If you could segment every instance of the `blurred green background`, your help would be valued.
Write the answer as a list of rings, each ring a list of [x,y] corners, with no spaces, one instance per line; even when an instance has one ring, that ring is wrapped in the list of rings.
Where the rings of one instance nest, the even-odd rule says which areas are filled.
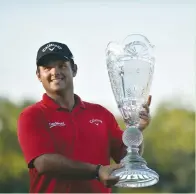
[[[160,104],[153,115],[150,126],[145,130],[144,135],[145,147],[143,155],[147,162],[149,167],[157,171],[160,176],[160,180],[159,183],[152,187],[139,189],[120,189],[114,188],[112,192],[124,193],[122,192],[135,193],[195,193],[195,112],[184,108],[176,103],[172,102],[164,102]],[[23,108],[34,102],[30,101],[25,101],[18,105],[17,105],[5,98],[1,98],[0,101],[0,167],[1,171],[0,176],[0,193],[17,193],[28,192],[29,182],[28,172],[18,142],[16,134],[17,127],[16,126],[19,114]],[[121,118],[117,118],[120,125],[124,130],[124,125]]]

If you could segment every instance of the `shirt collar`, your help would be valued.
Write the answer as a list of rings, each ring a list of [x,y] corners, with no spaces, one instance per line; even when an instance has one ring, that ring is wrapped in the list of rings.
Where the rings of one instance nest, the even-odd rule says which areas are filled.
[[[45,93],[44,92],[42,99],[43,104],[44,104],[49,107],[56,110],[62,109],[63,108],[59,105],[50,97]],[[81,108],[84,109],[86,108],[85,104],[78,95],[74,94],[74,99],[75,97],[76,104],[73,109]]]

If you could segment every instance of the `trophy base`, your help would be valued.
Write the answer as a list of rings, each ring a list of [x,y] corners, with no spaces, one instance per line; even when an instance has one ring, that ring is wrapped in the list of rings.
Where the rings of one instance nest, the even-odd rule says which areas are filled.
[[[134,157],[130,154],[129,154],[120,162],[124,164],[124,166],[120,169],[115,170],[112,174],[112,176],[117,176],[121,179],[119,181],[115,186],[115,187],[134,188],[138,188],[151,186],[155,184],[159,181],[159,176],[157,173],[146,166],[147,163],[145,161],[142,157],[138,155]]]

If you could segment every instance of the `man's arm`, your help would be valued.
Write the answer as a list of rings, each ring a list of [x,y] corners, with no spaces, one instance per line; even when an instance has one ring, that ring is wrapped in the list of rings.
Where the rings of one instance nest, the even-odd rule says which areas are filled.
[[[69,159],[62,155],[58,154],[45,154],[40,156],[34,160],[34,165],[36,169],[40,175],[46,174],[50,176],[62,178],[71,180],[80,179],[86,179],[86,180],[90,179],[94,179],[96,175],[96,171],[97,165],[92,164],[88,163],[81,163],[83,162],[76,161]]]
[[[31,169],[35,167],[39,174],[46,174],[50,175],[54,177],[60,177],[72,179],[91,179],[95,177],[96,171],[96,165],[85,163],[80,162],[71,160],[62,155],[56,153],[56,151],[54,147],[53,142],[49,133],[47,130],[47,123],[44,118],[42,114],[38,111],[34,112],[25,112],[21,114],[18,123],[18,137],[19,143],[25,157],[26,162]]]

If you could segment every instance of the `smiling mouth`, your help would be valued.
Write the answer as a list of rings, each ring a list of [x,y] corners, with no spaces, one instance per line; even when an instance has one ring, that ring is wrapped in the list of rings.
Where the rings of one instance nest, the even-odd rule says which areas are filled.
[[[54,78],[56,79],[51,79],[51,81],[55,81],[58,80],[56,81],[60,80],[64,80],[64,78]]]
[[[64,78],[55,78],[57,79],[52,79],[51,82],[57,83],[64,80]]]

